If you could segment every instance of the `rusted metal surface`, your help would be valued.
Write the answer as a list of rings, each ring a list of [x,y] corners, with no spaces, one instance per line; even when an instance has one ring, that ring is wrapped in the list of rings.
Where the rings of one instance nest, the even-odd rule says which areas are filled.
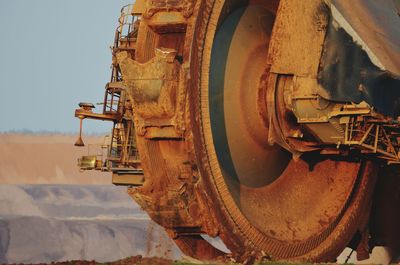
[[[400,96],[399,88],[400,86],[400,75],[384,69],[382,63],[377,63],[373,61],[378,59],[371,59],[371,55],[367,52],[366,48],[354,41],[354,37],[345,29],[337,26],[337,22],[332,20],[329,25],[328,33],[325,41],[324,52],[321,63],[321,68],[319,78],[320,89],[327,99],[335,101],[345,101],[358,103],[365,101],[381,113],[395,118],[400,115],[400,104],[398,100]],[[385,58],[390,56],[390,63],[399,63],[400,59],[399,45],[393,45],[394,49],[389,48],[385,49],[391,55],[384,55],[377,53]],[[400,28],[400,18],[397,16],[398,24],[398,28]],[[400,34],[394,31],[392,36],[399,36]],[[372,58],[379,58],[374,54]],[[400,43],[399,39],[397,43]]]
[[[397,71],[396,67],[400,65],[398,58],[400,58],[400,29],[400,17],[396,15],[395,20],[390,23],[389,22],[394,19],[390,16],[395,12],[394,8],[389,12],[387,17],[381,19],[381,23],[385,22],[390,24],[390,27],[384,27],[385,24],[373,23],[379,13],[371,16],[356,13],[361,11],[356,8],[349,14],[348,8],[344,15],[349,16],[349,21],[354,23],[355,29],[349,30],[350,24],[341,27],[333,14],[331,19],[324,47],[324,53],[321,62],[321,67],[318,81],[321,86],[320,89],[325,98],[334,101],[351,102],[358,103],[365,101],[381,113],[395,118],[400,115],[400,105],[398,101],[400,94],[399,90],[400,84],[400,75]],[[376,12],[378,12],[391,1],[384,1]],[[382,32],[377,28],[381,28],[394,31],[395,32]],[[370,24],[374,25],[370,30],[366,31],[365,26]],[[362,23],[354,21],[354,17],[349,15],[354,14]],[[363,21],[372,16],[372,21]],[[369,3],[371,1],[366,1],[365,4]],[[340,19],[344,22],[344,17]]]
[[[400,23],[399,12],[394,1],[377,0],[357,0],[350,3],[348,1],[326,0],[331,9],[333,19],[337,22],[338,26],[344,29],[361,48],[366,51],[371,61],[379,68],[396,76],[400,76]]]
[[[328,10],[322,1],[309,0],[303,1],[290,0],[280,1],[280,3],[274,27],[273,37],[271,40],[271,47],[269,51],[268,62],[271,66],[271,73],[289,74],[293,74],[300,76],[316,77],[318,73],[318,65],[321,55],[328,22]]]
[[[387,117],[373,111],[372,105],[355,104],[350,96],[335,103],[330,100],[331,91],[322,80],[327,60],[320,61],[328,53],[331,27],[337,11],[349,20],[359,11],[367,18],[363,8],[344,14],[350,8],[338,1],[326,2],[322,0],[267,0],[263,1],[221,0],[175,1],[149,0],[139,1],[130,9],[124,8],[116,36],[113,52],[112,79],[106,89],[103,114],[95,114],[88,110],[78,110],[76,115],[81,118],[110,119],[115,122],[111,144],[118,153],[113,171],[115,183],[137,186],[129,188],[129,193],[149,215],[156,222],[165,228],[185,254],[204,260],[224,260],[228,257],[240,262],[249,262],[263,259],[305,261],[333,261],[351,241],[359,249],[361,258],[367,258],[368,223],[378,167],[363,154],[359,142],[371,144],[377,138],[375,158],[379,148],[393,148],[394,134],[387,139],[383,135],[395,132],[386,128],[373,139],[367,126],[373,122],[381,124]],[[202,234],[221,238],[232,253],[228,255],[217,250],[201,237]],[[392,74],[396,60],[379,60]],[[348,131],[357,122],[361,124],[357,131]],[[135,175],[135,169],[143,169],[144,175]],[[137,147],[139,158],[133,159],[133,152]],[[353,240],[358,232],[362,235],[361,240]],[[127,24],[125,17],[135,16]],[[384,44],[392,45],[395,37]],[[353,25],[360,32],[366,29]],[[343,44],[339,38],[334,45]],[[91,159],[87,167],[94,167]],[[376,54],[384,54],[372,48]],[[127,25],[128,31],[120,30]]]
[[[133,119],[133,110],[131,97],[122,81],[120,66],[117,62],[116,55],[121,52],[125,52],[130,57],[134,57],[135,53],[139,23],[140,23],[138,15],[133,9],[133,5],[127,5],[122,8],[118,26],[115,32],[114,45],[112,48],[112,58],[111,77],[110,82],[106,84],[102,112],[100,113],[92,112],[95,107],[92,103],[79,103],[80,109],[75,110],[75,116],[80,119],[80,134],[75,146],[84,146],[82,135],[82,123],[84,119],[93,119],[113,122],[113,129],[107,143],[101,144],[102,154],[90,154],[78,160],[78,165],[81,170],[99,170],[112,172],[113,176],[113,183],[117,185],[141,186],[144,181],[143,171],[141,167],[140,159],[136,147],[136,142],[135,129]]]

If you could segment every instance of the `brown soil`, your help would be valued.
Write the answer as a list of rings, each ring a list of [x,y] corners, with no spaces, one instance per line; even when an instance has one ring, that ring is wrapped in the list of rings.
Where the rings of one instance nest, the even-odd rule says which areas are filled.
[[[170,260],[155,257],[151,258],[145,258],[139,255],[138,256],[134,256],[117,261],[108,263],[108,262],[104,263],[100,263],[93,261],[71,261],[61,262],[51,263],[51,265],[104,265],[136,265],[167,265],[174,264],[174,262]],[[43,263],[44,264],[36,264],[39,265],[48,265]]]
[[[0,184],[111,184],[111,177],[110,173],[104,173],[97,171],[93,171],[81,173],[77,166],[77,158],[87,154],[89,144],[91,150],[95,152],[99,152],[93,144],[102,144],[104,136],[88,136],[84,137],[86,147],[80,148],[73,146],[78,136],[72,135],[52,135],[46,134],[42,135],[28,134],[0,134]]]

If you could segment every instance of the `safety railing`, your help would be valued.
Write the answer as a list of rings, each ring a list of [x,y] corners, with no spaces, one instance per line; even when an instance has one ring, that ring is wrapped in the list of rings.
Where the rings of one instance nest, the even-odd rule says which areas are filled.
[[[135,49],[131,47],[132,43],[136,42],[137,34],[139,25],[140,15],[142,14],[137,14],[133,13],[133,4],[124,6],[121,10],[121,14],[119,20],[119,24],[116,30],[114,42],[114,50],[123,49]]]
[[[135,135],[132,122],[128,122],[125,124],[118,123],[114,125],[111,141],[111,145],[109,150],[108,159],[114,168],[116,165],[127,166],[136,166],[140,163],[140,159],[139,154],[136,147]]]
[[[107,83],[105,94],[103,106],[103,113],[107,114],[108,113],[114,113],[121,112],[121,103],[122,93],[123,91],[122,87],[112,87],[113,83],[109,83],[108,85]]]
[[[81,171],[88,170],[95,170],[108,171],[107,164],[107,159],[109,152],[110,145],[109,144],[108,145],[110,136],[106,135],[103,140],[103,144],[88,144],[87,147],[87,155],[85,155],[80,158],[78,158],[78,167],[79,167]]]
[[[90,150],[94,145],[88,146],[88,155],[84,156],[78,160],[78,165],[81,170],[94,170],[113,171],[114,167],[120,171],[129,172],[129,170],[140,170],[140,158],[136,146],[134,126],[131,116],[125,115],[125,89],[122,78],[122,74],[118,64],[115,58],[117,51],[126,50],[134,56],[134,52],[140,19],[140,14],[133,13],[133,5],[126,5],[121,10],[121,14],[118,20],[119,24],[116,30],[114,44],[112,48],[113,60],[110,82],[106,86],[104,99],[103,103],[98,103],[103,105],[103,113],[92,113],[92,107],[87,104],[80,106],[82,108],[77,110],[75,115],[81,119],[81,132],[82,130],[82,119],[89,118],[103,120],[109,120],[114,122],[111,138],[108,140],[108,144],[98,145],[95,146],[101,146],[101,152],[97,153]],[[75,145],[84,146],[83,142],[80,137]]]

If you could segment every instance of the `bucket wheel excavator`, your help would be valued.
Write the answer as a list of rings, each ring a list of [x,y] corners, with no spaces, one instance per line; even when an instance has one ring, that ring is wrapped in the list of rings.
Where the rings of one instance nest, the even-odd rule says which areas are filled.
[[[139,0],[122,9],[113,49],[112,78],[106,87],[103,113],[94,113],[92,104],[82,103],[74,114],[81,120],[88,118],[111,121],[114,125],[107,155],[103,160],[95,156],[83,157],[79,162],[81,169],[97,169],[113,172],[113,184],[129,186],[128,192],[153,220],[163,227],[185,254],[203,260],[234,259],[240,263],[263,259],[301,261],[334,261],[347,245],[355,249],[359,259],[366,259],[374,245],[389,245],[394,253],[398,248],[398,197],[400,186],[396,165],[400,162],[400,29],[399,5],[396,1],[352,0]],[[231,253],[222,252],[203,238],[220,237]],[[77,145],[84,145],[81,137]]]

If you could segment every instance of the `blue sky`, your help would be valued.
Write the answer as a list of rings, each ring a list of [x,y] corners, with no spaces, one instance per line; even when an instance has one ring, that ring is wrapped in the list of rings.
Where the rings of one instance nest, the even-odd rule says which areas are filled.
[[[110,76],[111,53],[109,48],[112,44],[120,8],[124,5],[134,2],[132,0],[0,0],[0,89],[1,93],[0,114],[0,132],[27,129],[33,131],[48,131],[71,132],[78,131],[79,121],[74,118],[74,110],[79,102],[102,102],[104,94],[104,87]],[[106,132],[112,126],[108,123],[92,121],[84,121],[85,132]]]

